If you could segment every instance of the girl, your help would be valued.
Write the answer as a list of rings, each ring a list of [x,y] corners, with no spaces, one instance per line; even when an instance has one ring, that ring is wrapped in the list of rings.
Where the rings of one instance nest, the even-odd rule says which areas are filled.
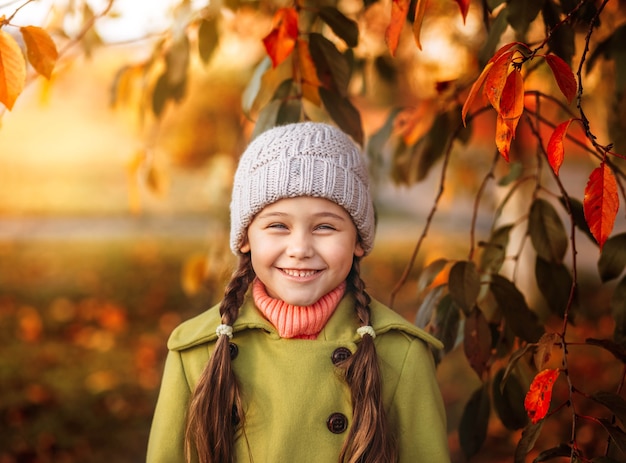
[[[220,304],[175,328],[168,342],[169,352],[149,440],[148,463],[196,462],[205,463],[253,462],[258,463],[340,462],[345,463],[440,463],[449,462],[444,411],[429,346],[441,347],[440,342],[368,296],[359,274],[360,259],[371,251],[374,239],[375,221],[366,168],[359,149],[344,133],[328,124],[305,122],[274,128],[258,136],[243,153],[235,175],[231,205],[230,247],[240,260]]]

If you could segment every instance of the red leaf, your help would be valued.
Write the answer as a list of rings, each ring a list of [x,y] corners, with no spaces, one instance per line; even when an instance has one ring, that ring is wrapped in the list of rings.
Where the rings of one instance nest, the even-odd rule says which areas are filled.
[[[392,4],[391,19],[385,33],[385,38],[391,55],[395,56],[400,36],[406,20],[410,4],[410,0],[392,0]]]
[[[521,72],[517,70],[513,70],[507,77],[502,93],[500,101],[500,113],[504,119],[508,119],[519,120],[523,112],[524,106],[524,84]]]
[[[502,157],[508,162],[509,160],[510,145],[514,136],[515,128],[511,120],[505,119],[498,113],[496,127],[496,135],[495,139],[497,148]]]
[[[272,61],[273,67],[277,67],[280,64],[290,55],[294,48],[298,34],[298,15],[295,8],[281,8],[275,12],[273,20],[273,26],[271,31],[263,40],[266,51]]]
[[[486,78],[493,66],[493,62],[490,61],[486,64],[477,80],[475,81],[470,90],[470,92],[463,106],[462,111],[462,119],[465,126],[466,116],[467,114]]]
[[[549,140],[547,147],[548,160],[555,174],[558,175],[560,167],[562,164],[564,157],[564,148],[563,144],[566,133],[571,123],[575,119],[570,119],[564,122],[563,122],[556,127]]]
[[[590,175],[585,191],[583,203],[583,209],[585,218],[592,234],[600,246],[600,251],[612,231],[619,206],[619,200],[616,180],[610,168],[603,161]]]
[[[464,24],[466,19],[470,4],[470,0],[455,0],[459,7],[462,15],[463,16]]]
[[[536,375],[531,384],[525,398],[524,405],[528,415],[534,425],[545,417],[549,409],[551,400],[553,386],[560,373],[560,369],[546,369]]]
[[[500,101],[509,73],[510,66],[515,50],[503,53],[493,62],[493,66],[485,80],[485,84],[484,93],[487,98],[496,111],[500,112]]]
[[[569,103],[572,101],[576,94],[577,88],[577,83],[574,75],[569,65],[562,59],[559,56],[550,54],[551,55],[545,55],[545,59],[552,71],[559,88]]]

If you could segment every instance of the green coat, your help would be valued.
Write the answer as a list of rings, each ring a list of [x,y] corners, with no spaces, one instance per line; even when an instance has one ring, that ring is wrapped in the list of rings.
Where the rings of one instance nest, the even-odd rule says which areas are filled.
[[[345,347],[354,353],[360,340],[352,296],[347,295],[341,302],[316,340],[282,339],[276,330],[258,311],[250,299],[245,303],[233,327],[234,335],[232,340],[238,347],[238,355],[233,361],[233,368],[242,388],[247,442],[241,437],[236,442],[236,462],[273,463],[335,463],[348,432],[333,433],[329,428],[329,416],[341,432],[342,416],[348,418],[348,427],[352,413],[349,389],[331,360],[336,348]],[[383,380],[383,398],[389,421],[398,443],[401,463],[444,463],[449,461],[444,408],[436,379],[433,359],[428,344],[441,347],[438,341],[380,303],[373,301],[371,305],[373,326],[377,334],[375,342]],[[185,415],[190,395],[213,349],[216,338],[215,330],[220,321],[218,308],[214,307],[176,328],[168,341],[169,351],[148,445],[147,463],[172,463],[185,462],[183,448]]]

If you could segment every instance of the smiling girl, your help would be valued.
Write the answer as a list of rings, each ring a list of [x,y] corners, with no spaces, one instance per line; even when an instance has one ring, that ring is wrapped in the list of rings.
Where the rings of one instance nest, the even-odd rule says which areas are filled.
[[[217,463],[251,462],[390,463],[449,462],[445,414],[436,379],[430,346],[441,348],[441,343],[369,296],[359,274],[360,260],[372,250],[375,232],[374,213],[367,172],[360,150],[343,132],[327,124],[306,122],[278,127],[264,132],[251,143],[241,157],[235,177],[231,205],[231,249],[240,259],[221,303],[176,328],[168,341],[169,351],[150,436],[147,463],[184,462]]]

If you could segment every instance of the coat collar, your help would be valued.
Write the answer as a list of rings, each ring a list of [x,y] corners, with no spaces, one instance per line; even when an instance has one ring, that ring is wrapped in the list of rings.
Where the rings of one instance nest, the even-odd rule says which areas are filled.
[[[217,338],[215,329],[221,322],[218,305],[210,309],[191,319],[184,322],[173,331],[168,341],[168,349],[173,350],[182,350],[202,344],[214,342]],[[350,342],[355,343],[359,342],[360,336],[355,332],[359,324],[354,308],[354,297],[350,294],[346,294],[342,299],[326,325],[319,334],[318,339],[328,341]],[[377,335],[396,330],[425,341],[439,350],[443,347],[442,343],[433,336],[409,322],[400,315],[377,301],[373,299],[370,305],[372,313],[372,325]],[[274,326],[267,320],[263,316],[255,306],[250,293],[240,310],[239,316],[233,325],[233,333],[256,329],[264,331],[276,339],[280,338]]]

